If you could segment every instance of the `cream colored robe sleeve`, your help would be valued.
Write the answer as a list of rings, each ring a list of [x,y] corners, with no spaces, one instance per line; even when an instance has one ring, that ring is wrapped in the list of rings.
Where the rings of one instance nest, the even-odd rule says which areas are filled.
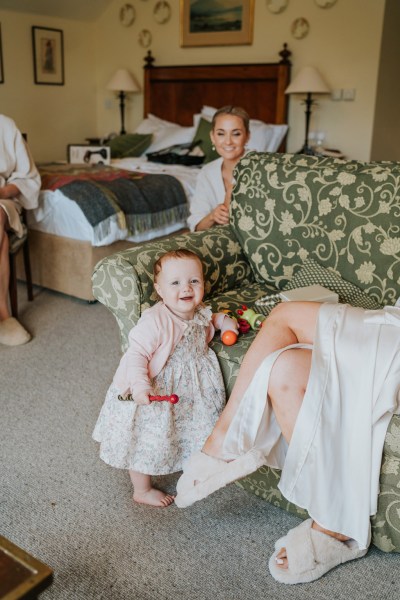
[[[15,230],[18,236],[22,234],[22,230],[19,217],[22,208],[31,209],[38,207],[38,198],[41,184],[40,175],[35,165],[29,149],[13,120],[3,115],[0,115],[0,187],[10,184],[14,184],[20,191],[19,195],[12,199],[0,200],[0,204],[4,209],[8,216],[11,228]]]

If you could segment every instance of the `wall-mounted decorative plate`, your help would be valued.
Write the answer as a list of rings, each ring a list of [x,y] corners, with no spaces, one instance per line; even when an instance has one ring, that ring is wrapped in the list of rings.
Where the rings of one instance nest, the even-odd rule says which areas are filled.
[[[143,48],[147,48],[151,45],[152,39],[152,35],[150,31],[146,29],[144,29],[140,31],[139,36],[139,43]]]
[[[294,21],[293,22],[291,28],[291,32],[294,38],[297,39],[302,39],[306,37],[308,35],[310,26],[309,25],[308,21],[304,18],[299,18]]]
[[[132,25],[135,20],[136,16],[136,12],[134,7],[130,4],[124,4],[121,8],[119,14],[119,18],[120,22],[123,26],[128,27]]]
[[[160,24],[165,24],[170,20],[171,16],[171,8],[169,2],[165,1],[158,1],[155,6],[153,12],[155,21]]]
[[[337,1],[338,0],[315,0],[316,5],[320,7],[321,8],[329,8],[333,6]]]
[[[282,12],[287,8],[289,1],[290,0],[266,0],[267,7],[270,12],[274,14],[278,14]]]

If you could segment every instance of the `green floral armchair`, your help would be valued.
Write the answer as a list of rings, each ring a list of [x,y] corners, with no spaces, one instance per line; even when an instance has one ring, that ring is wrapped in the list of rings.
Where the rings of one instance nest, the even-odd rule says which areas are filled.
[[[235,172],[236,184],[232,198],[230,225],[203,232],[185,234],[147,243],[105,258],[96,266],[93,276],[93,290],[95,297],[112,311],[120,329],[122,351],[126,349],[128,332],[146,308],[157,300],[152,285],[152,265],[159,255],[167,250],[184,246],[196,252],[203,260],[206,282],[206,301],[216,310],[228,309],[235,312],[243,303],[254,308],[262,296],[290,287],[317,282],[338,291],[340,301],[370,308],[395,303],[400,294],[400,165],[396,163],[368,163],[288,154],[250,153],[241,160]],[[386,436],[381,473],[381,487],[377,514],[372,521],[373,543],[384,551],[400,551],[400,417],[394,416]],[[279,471],[264,467],[237,484],[273,504],[305,517],[305,512],[285,500],[278,489]],[[217,334],[212,343],[220,363],[228,395],[236,377],[243,357],[254,337],[254,331],[240,337],[234,346],[223,346]]]

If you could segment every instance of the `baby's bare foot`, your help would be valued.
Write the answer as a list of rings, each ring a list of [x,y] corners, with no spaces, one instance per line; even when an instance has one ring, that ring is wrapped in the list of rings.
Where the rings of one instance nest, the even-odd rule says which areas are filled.
[[[135,492],[133,495],[133,500],[138,503],[158,507],[167,507],[174,502],[174,496],[167,494],[163,491],[153,488],[142,492]]]

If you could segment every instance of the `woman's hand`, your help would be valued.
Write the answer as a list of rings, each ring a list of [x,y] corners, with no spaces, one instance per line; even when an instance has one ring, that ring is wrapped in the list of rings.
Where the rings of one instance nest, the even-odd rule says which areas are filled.
[[[16,185],[12,184],[7,184],[1,187],[0,188],[0,199],[11,199],[15,197],[20,193],[19,189]]]
[[[225,204],[220,204],[214,209],[206,216],[196,225],[195,231],[204,231],[210,228],[215,225],[225,225],[229,223],[229,210]]]
[[[229,210],[225,204],[219,204],[211,213],[214,223],[220,225],[224,225],[229,223]]]

